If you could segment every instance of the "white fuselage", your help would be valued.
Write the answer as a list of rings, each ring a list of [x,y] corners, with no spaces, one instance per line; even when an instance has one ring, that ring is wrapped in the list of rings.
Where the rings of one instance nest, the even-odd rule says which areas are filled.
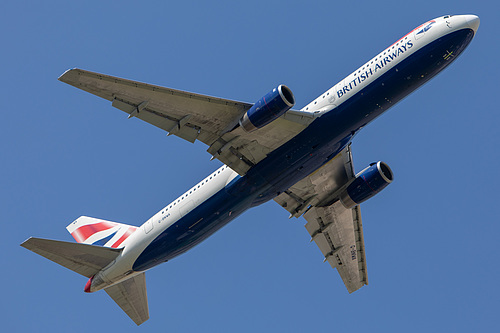
[[[462,29],[471,29],[476,32],[478,24],[477,17],[469,15],[447,16],[432,20],[416,28],[361,66],[356,70],[305,106],[301,111],[315,114],[320,117],[334,110],[354,96],[362,96],[364,90],[392,69],[398,70],[398,66],[405,64],[405,60],[423,48],[437,41],[444,36]],[[137,259],[151,243],[170,228],[176,228],[176,223],[196,208],[202,206],[211,198],[222,191],[234,180],[241,177],[227,166],[223,166],[214,172],[159,211],[149,219],[123,243],[123,250],[120,256],[96,275],[93,280],[91,291],[94,291],[105,288],[143,272],[141,271],[133,271],[133,266]],[[456,55],[452,54],[443,55],[443,62]],[[192,220],[192,228],[200,221]],[[361,124],[357,130],[365,125]],[[421,74],[423,80],[425,74]]]

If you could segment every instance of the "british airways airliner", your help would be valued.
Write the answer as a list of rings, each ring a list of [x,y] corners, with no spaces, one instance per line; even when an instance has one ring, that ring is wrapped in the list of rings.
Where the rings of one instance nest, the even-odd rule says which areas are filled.
[[[293,109],[295,96],[287,86],[279,85],[253,104],[180,91],[77,69],[68,70],[58,80],[111,101],[113,106],[127,113],[129,118],[136,117],[190,142],[198,140],[206,144],[213,159],[218,159],[225,164],[167,205],[139,227],[83,216],[71,223],[67,228],[77,243],[35,238],[28,238],[22,246],[88,278],[84,291],[93,292],[104,289],[138,326],[149,318],[145,278],[145,271],[159,264],[170,260],[194,247],[248,209],[272,199],[288,211],[290,217],[304,216],[307,222],[305,227],[327,262],[337,269],[350,294],[368,283],[363,232],[359,204],[372,197],[393,181],[393,173],[385,162],[372,163],[358,174],[354,173],[350,146],[352,138],[359,130],[433,77],[453,62],[471,42],[479,26],[479,17],[472,15],[447,15],[428,21],[408,33],[297,112]]]

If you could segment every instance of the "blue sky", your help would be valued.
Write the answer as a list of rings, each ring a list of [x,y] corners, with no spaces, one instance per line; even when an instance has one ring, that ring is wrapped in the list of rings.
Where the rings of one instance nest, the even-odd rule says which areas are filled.
[[[321,1],[255,1],[244,3],[229,1],[187,1],[171,3],[164,1],[82,1],[4,1],[0,8],[3,117],[0,126],[1,171],[0,176],[0,220],[4,227],[0,241],[3,328],[13,332],[59,331],[84,332],[90,331],[249,332],[360,331],[463,332],[495,329],[500,301],[497,237],[500,231],[497,214],[499,181],[495,172],[500,162],[498,125],[498,5],[491,1],[420,1],[404,4],[400,1],[355,2]],[[130,120],[107,102],[56,80],[66,69],[75,67],[194,92],[252,102],[281,82],[291,87],[300,108],[419,24],[441,15],[470,13],[479,15],[482,23],[472,44],[453,65],[366,128],[353,140],[354,166],[358,171],[372,161],[385,160],[395,173],[395,182],[379,195],[362,205],[369,285],[349,296],[337,272],[324,262],[318,248],[310,242],[303,219],[288,220],[288,213],[272,201],[249,211],[191,251],[146,273],[151,320],[137,328],[105,293],[83,294],[86,279],[18,246],[30,236],[72,241],[64,227],[82,214],[137,226],[221,164],[211,160],[202,143],[190,144],[136,119]]]

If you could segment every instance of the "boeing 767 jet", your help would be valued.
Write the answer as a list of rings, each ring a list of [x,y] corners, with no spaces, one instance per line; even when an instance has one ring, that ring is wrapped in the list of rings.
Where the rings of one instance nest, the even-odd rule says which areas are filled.
[[[191,249],[248,209],[273,199],[292,217],[304,217],[307,222],[305,227],[326,261],[338,271],[350,294],[368,283],[363,231],[359,205],[379,192],[393,181],[393,173],[385,162],[372,163],[359,173],[354,172],[350,146],[352,138],[361,129],[451,64],[469,45],[479,27],[479,17],[472,15],[447,15],[426,22],[408,33],[298,111],[293,109],[295,101],[292,91],[285,85],[278,85],[254,104],[196,94],[128,80],[78,69],[67,70],[58,80],[108,100],[113,107],[190,142],[200,141],[207,145],[207,151],[224,165],[160,210],[139,227],[83,216],[66,226],[77,243],[35,238],[28,238],[22,246],[88,278],[84,291],[93,292],[103,289],[138,326],[149,318],[145,278],[146,271]]]

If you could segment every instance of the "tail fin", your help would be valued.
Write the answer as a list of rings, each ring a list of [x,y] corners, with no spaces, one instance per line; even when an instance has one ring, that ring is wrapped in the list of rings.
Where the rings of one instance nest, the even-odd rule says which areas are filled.
[[[120,254],[121,250],[101,247],[97,246],[37,238],[32,237],[25,241],[21,246],[82,275],[90,278],[115,259]]]
[[[67,226],[67,229],[78,243],[97,245],[114,248],[118,248],[131,234],[137,230],[137,227],[128,225],[85,216],[82,216]]]

